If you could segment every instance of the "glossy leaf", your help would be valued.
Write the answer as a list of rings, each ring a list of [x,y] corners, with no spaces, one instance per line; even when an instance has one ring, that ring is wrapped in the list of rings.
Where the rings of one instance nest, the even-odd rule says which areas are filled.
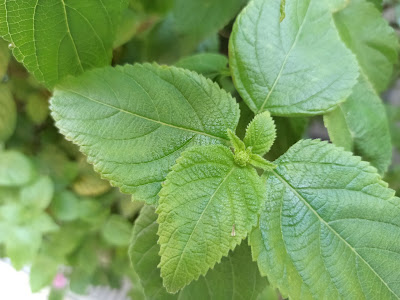
[[[11,93],[8,88],[5,84],[0,84],[0,108],[1,106],[0,113],[0,143],[6,141],[14,132],[16,126],[17,116],[17,112],[15,103]]]
[[[250,122],[247,128],[245,137],[244,142],[247,147],[252,147],[252,153],[261,155],[262,156],[268,152],[271,148],[276,138],[276,128],[273,120],[268,111],[256,115],[254,119]]]
[[[156,300],[160,299],[199,300],[207,299],[214,300],[251,299],[256,299],[263,289],[267,284],[266,277],[262,278],[259,273],[257,265],[251,261],[250,249],[244,242],[239,246],[227,257],[222,258],[221,263],[216,265],[213,269],[209,271],[205,277],[200,277],[198,281],[193,282],[182,290],[179,294],[168,294],[162,284],[162,280],[160,276],[160,271],[157,267],[161,259],[158,254],[160,247],[157,243],[157,233],[158,225],[156,222],[157,217],[152,207],[145,206],[135,224],[129,253],[133,266],[141,279],[146,295],[146,299],[152,299]],[[272,300],[273,298],[263,298],[263,300]]]
[[[375,169],[352,154],[325,142],[314,140],[303,140],[294,145],[289,151],[276,161],[277,169],[266,175],[268,196],[265,208],[260,217],[260,228],[252,236],[251,243],[262,274],[268,274],[269,280],[291,299],[398,299],[400,294],[399,273],[391,271],[400,267],[399,262],[400,249],[398,241],[400,237],[400,201],[381,179]]]
[[[114,185],[120,187],[123,192],[133,194],[134,200],[143,200],[149,203],[157,203],[157,195],[169,170],[182,151],[193,145],[203,145],[219,143],[228,143],[227,128],[235,130],[239,115],[238,107],[233,98],[210,81],[195,73],[176,68],[145,64],[139,65],[100,69],[89,72],[76,79],[70,79],[57,88],[51,101],[52,114],[56,121],[56,125],[67,138],[79,145],[97,171]]]
[[[326,1],[314,0],[300,0],[286,1],[285,8],[285,18],[281,21],[281,10],[280,1],[270,0],[254,0],[249,3],[236,20],[230,40],[229,49],[231,71],[236,88],[248,106],[256,113],[268,110],[274,115],[288,116],[311,115],[321,114],[334,109],[337,104],[344,101],[350,94],[358,75],[356,60],[340,39],[333,23],[331,13]]]
[[[13,53],[17,60],[23,63],[26,68],[39,80],[51,88],[61,79],[68,75],[76,75],[92,68],[108,65],[111,59],[115,30],[119,22],[121,10],[127,4],[125,0],[107,0],[99,1],[93,0],[81,1],[77,0],[52,2],[44,1],[30,1],[23,4],[9,0],[5,0],[0,3],[0,35],[14,46]]]
[[[258,213],[265,196],[264,186],[255,170],[249,166],[241,167],[235,163],[233,153],[225,146],[209,146],[192,148],[184,152],[168,175],[164,186],[160,193],[160,201],[157,209],[159,228],[158,232],[161,258],[160,266],[164,284],[168,291],[174,293],[181,289],[192,281],[203,275],[240,243],[257,223]]]

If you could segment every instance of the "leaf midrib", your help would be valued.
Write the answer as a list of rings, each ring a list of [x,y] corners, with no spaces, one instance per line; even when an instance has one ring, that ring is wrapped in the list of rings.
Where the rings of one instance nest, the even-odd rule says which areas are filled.
[[[400,300],[400,299],[395,293],[380,276],[362,256],[358,253],[354,247],[353,247],[333,229],[318,213],[306,200],[302,195],[298,193],[296,189],[281,175],[275,170],[271,171],[283,184],[287,185],[292,192],[299,198],[320,221],[322,223],[336,236],[356,255],[356,257],[363,261],[376,276],[396,298]]]
[[[224,143],[229,142],[229,140],[224,138],[220,137],[207,133],[175,125],[167,123],[137,114],[123,109],[110,104],[107,104],[103,102],[97,100],[74,91],[63,88],[64,91],[77,95],[83,98],[101,105],[107,107],[108,107],[135,117],[143,119],[147,121],[153,122],[159,124],[163,126],[169,127],[189,132],[200,135],[203,135],[211,138],[220,140],[224,142]]]
[[[267,102],[271,96],[278,82],[282,75],[284,69],[286,65],[289,58],[289,56],[297,44],[298,41],[303,29],[309,11],[310,5],[311,0],[308,3],[307,9],[301,24],[297,33],[294,41],[291,47],[285,57],[279,72],[274,82],[261,107],[258,112],[259,113],[263,112],[265,106]]]

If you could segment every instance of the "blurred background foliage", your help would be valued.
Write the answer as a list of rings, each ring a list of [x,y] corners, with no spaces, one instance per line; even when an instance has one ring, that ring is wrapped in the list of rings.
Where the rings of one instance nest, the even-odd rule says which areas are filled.
[[[30,281],[33,292],[53,285],[52,297],[61,299],[64,292],[70,289],[77,293],[86,293],[88,285],[104,285],[119,289],[123,278],[131,280],[134,287],[130,292],[133,299],[144,298],[137,276],[131,267],[127,253],[133,224],[144,203],[132,201],[129,195],[122,194],[99,177],[76,147],[62,137],[58,132],[49,113],[49,100],[51,93],[39,83],[11,56],[9,46],[4,40],[0,41],[0,256],[9,258],[16,269],[31,265]],[[234,18],[247,1],[243,0],[192,0],[131,0],[124,12],[114,45],[113,65],[119,64],[154,61],[164,64],[172,64],[199,72],[213,80],[240,100],[229,76],[227,54],[229,36]],[[279,137],[269,155],[268,159],[275,159],[301,138],[309,136],[328,139],[320,118],[275,118]],[[400,90],[399,71],[394,75],[392,88],[383,95],[391,123],[394,151],[393,164],[386,176],[387,180],[400,196]],[[386,0],[382,8],[384,15],[392,26],[400,33],[400,1]],[[246,106],[241,104],[241,118],[237,133],[243,136],[246,124],[254,117]],[[69,286],[56,286],[54,279],[61,274],[69,279]]]

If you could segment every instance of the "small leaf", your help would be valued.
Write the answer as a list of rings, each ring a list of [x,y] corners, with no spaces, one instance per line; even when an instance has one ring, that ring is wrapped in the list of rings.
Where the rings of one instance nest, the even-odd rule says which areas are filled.
[[[250,159],[249,163],[255,167],[266,171],[270,171],[277,167],[276,166],[276,165],[268,161],[259,155],[255,154],[252,154],[250,158]]]
[[[180,59],[175,65],[175,66],[193,71],[203,75],[208,78],[214,79],[223,73],[227,68],[228,62],[228,58],[224,55],[213,53],[200,53]]]
[[[33,94],[27,99],[26,110],[27,115],[31,119],[33,123],[39,125],[43,123],[47,118],[49,114],[49,107],[48,99],[39,94]]]
[[[0,110],[0,143],[7,141],[11,136],[14,132],[16,126],[17,116],[17,112],[15,103],[11,93],[6,85],[0,83],[0,105],[1,109]]]
[[[95,224],[102,224],[106,219],[109,214],[109,210],[104,207],[98,202],[96,200],[88,199],[89,200],[80,201],[79,204],[79,215],[80,219],[88,223]]]
[[[121,216],[117,215],[111,215],[107,221],[102,229],[102,235],[106,241],[112,245],[119,246],[125,246],[129,245],[129,243],[131,236],[131,230],[132,226],[126,219]]]
[[[33,1],[27,2],[23,5],[14,1],[6,0],[0,4],[0,35],[13,45],[13,53],[17,60],[23,64],[39,81],[44,83],[51,88],[61,79],[68,75],[77,75],[91,68],[108,65],[111,60],[113,43],[122,8],[126,6],[126,0],[104,0],[100,2],[95,0],[77,1],[62,1],[41,3]]]
[[[244,142],[247,147],[252,147],[252,153],[261,155],[262,156],[268,152],[271,148],[276,138],[276,128],[273,120],[269,112],[267,111],[260,114],[256,115],[247,128],[245,137]]]
[[[231,144],[235,150],[236,151],[243,151],[247,148],[246,147],[243,141],[237,136],[236,135],[232,130],[228,129],[228,134]]]
[[[167,177],[166,183],[160,193],[160,201],[157,211],[159,215],[158,222],[160,226],[158,231],[161,257],[160,266],[164,284],[168,291],[175,293],[195,279],[204,274],[240,243],[247,235],[251,228],[257,224],[257,215],[265,196],[264,186],[256,171],[250,167],[240,167],[234,162],[233,153],[227,148],[223,146],[208,146],[192,148],[183,153]],[[235,225],[235,236],[230,235]]]
[[[22,154],[18,152],[14,151],[8,151],[4,152],[0,152],[0,186],[21,186],[26,184],[31,181],[34,175],[34,170],[29,159]]]
[[[51,203],[51,210],[54,215],[58,220],[63,221],[73,221],[79,217],[79,201],[75,194],[68,191],[64,191],[56,195]]]
[[[31,208],[35,210],[44,210],[50,203],[53,197],[54,187],[53,183],[49,177],[40,177],[39,179],[29,185],[23,187],[20,191],[20,200],[22,204]]]
[[[251,256],[250,249],[244,242],[239,246],[227,257],[222,258],[221,263],[216,265],[213,270],[209,270],[205,277],[200,277],[198,281],[193,282],[176,295],[168,294],[163,285],[160,276],[160,271],[157,267],[161,259],[158,254],[160,247],[157,243],[157,235],[158,225],[156,222],[157,216],[154,212],[153,208],[149,206],[145,206],[142,210],[139,217],[136,221],[133,231],[132,240],[129,253],[132,264],[139,276],[143,285],[147,299],[163,299],[202,300],[206,299],[213,300],[223,300],[256,299],[263,289],[267,284],[266,277],[262,278],[259,273],[257,265],[251,261]]]
[[[251,236],[251,244],[262,274],[267,274],[271,283],[283,291],[284,295],[292,299],[397,299],[400,295],[400,273],[391,271],[400,268],[400,246],[398,242],[400,235],[400,201],[381,179],[375,168],[350,153],[325,142],[314,140],[304,140],[299,142],[275,162],[278,166],[274,171],[266,173],[268,194],[265,208],[261,214],[259,229]]]
[[[47,286],[51,285],[52,282],[57,273],[59,265],[59,262],[53,258],[48,256],[39,254],[35,259],[30,270],[29,279],[30,277],[30,286],[33,293],[35,293],[39,291]]]
[[[70,79],[58,86],[51,101],[52,115],[56,121],[56,125],[66,137],[81,146],[81,151],[88,156],[88,160],[103,177],[126,193],[133,194],[133,199],[155,204],[159,200],[157,195],[166,176],[180,153],[191,146],[221,143],[228,143],[227,129],[235,130],[239,116],[239,111],[234,99],[214,83],[195,73],[176,68],[145,64],[139,65],[99,69],[88,72],[76,79]]]
[[[349,5],[350,1],[350,0],[331,0],[327,1],[330,8],[333,13],[337,12],[343,9],[348,5]]]
[[[316,0],[293,0],[285,2],[285,17],[281,23],[281,1],[271,0],[254,0],[249,3],[236,20],[230,40],[229,48],[231,72],[236,88],[248,106],[256,113],[268,110],[274,115],[289,116],[312,115],[320,114],[333,110],[338,103],[342,102],[349,96],[358,76],[358,70],[355,58],[339,38],[338,34],[332,20],[332,15],[326,1]]]

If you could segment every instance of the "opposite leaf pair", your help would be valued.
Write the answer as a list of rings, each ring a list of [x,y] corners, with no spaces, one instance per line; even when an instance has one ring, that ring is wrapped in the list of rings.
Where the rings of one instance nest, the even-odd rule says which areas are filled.
[[[164,279],[164,284],[169,292],[175,292],[182,288],[193,280],[203,275],[241,242],[257,224],[260,210],[266,199],[265,185],[256,171],[251,165],[265,169],[271,169],[275,166],[263,159],[261,155],[265,154],[271,147],[275,138],[275,126],[269,113],[265,112],[254,119],[248,127],[244,144],[233,132],[229,131],[232,143],[235,149],[235,154],[227,147],[221,145],[193,147],[183,153],[172,168],[160,193],[159,205],[156,211],[159,215],[158,222],[160,226],[158,230],[161,260],[161,274]],[[252,153],[253,149],[259,154]]]

